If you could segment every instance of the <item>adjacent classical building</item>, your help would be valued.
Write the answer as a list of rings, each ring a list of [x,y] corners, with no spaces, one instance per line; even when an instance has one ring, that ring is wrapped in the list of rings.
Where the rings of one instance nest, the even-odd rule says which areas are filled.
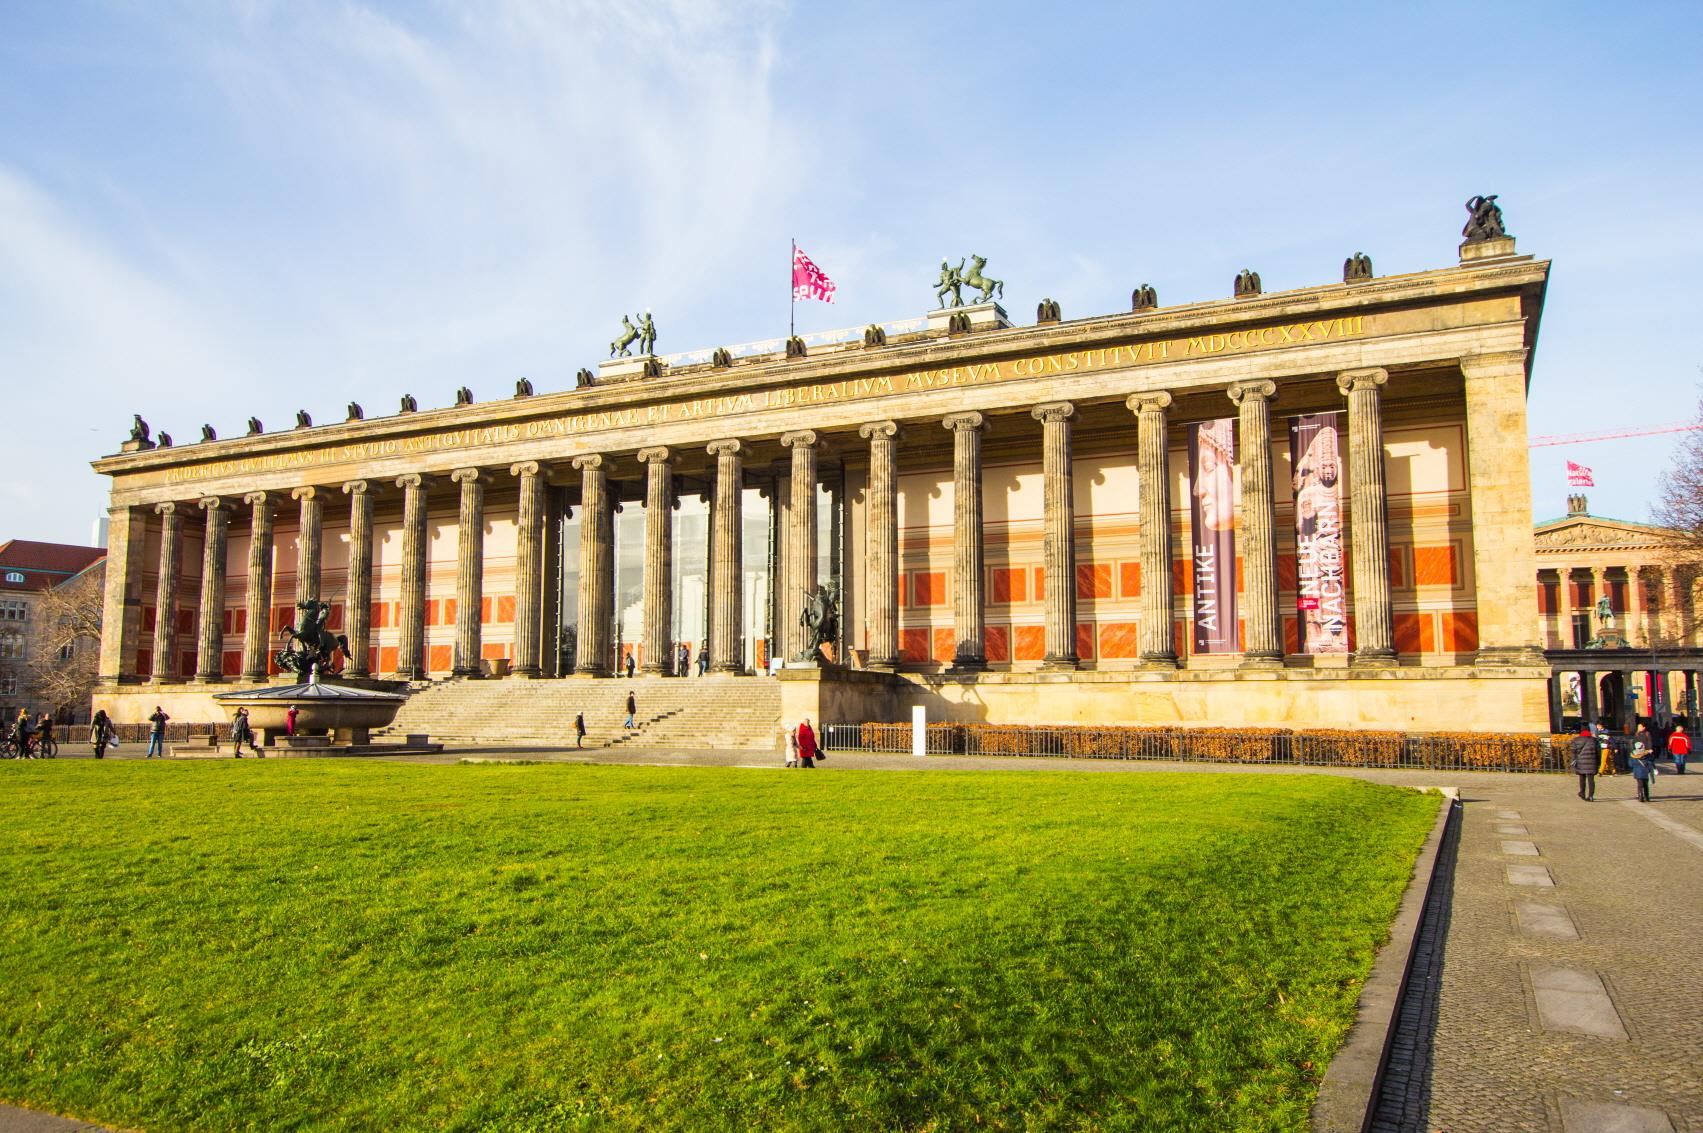
[[[1567,516],[1537,523],[1534,532],[1537,584],[1538,634],[1551,661],[1552,722],[1558,730],[1576,718],[1608,721],[1612,727],[1625,728],[1636,716],[1660,722],[1683,714],[1695,729],[1700,722],[1695,710],[1698,673],[1703,667],[1695,600],[1700,566],[1678,550],[1683,545],[1668,528],[1591,515],[1584,494],[1569,496]]]
[[[1126,312],[1065,320],[1046,302],[1035,325],[1015,326],[990,302],[840,334],[606,363],[571,390],[476,399],[464,389],[449,408],[366,415],[225,439],[159,448],[144,432],[94,466],[113,480],[102,705],[133,721],[162,701],[178,720],[221,719],[208,695],[271,677],[269,654],[300,599],[330,602],[330,627],[347,637],[350,678],[599,677],[630,656],[648,673],[675,672],[683,653],[732,679],[779,680],[786,711],[839,722],[907,718],[918,703],[937,716],[991,720],[1544,731],[1548,714],[1531,534],[1525,403],[1549,267],[1500,237],[1463,244],[1456,265],[1378,278],[1362,256],[1344,266],[1344,281],[1268,294],[1245,272],[1230,299],[1165,307],[1143,286]],[[838,596],[839,618],[825,650],[838,664],[781,666],[812,643],[800,617],[817,585]]]

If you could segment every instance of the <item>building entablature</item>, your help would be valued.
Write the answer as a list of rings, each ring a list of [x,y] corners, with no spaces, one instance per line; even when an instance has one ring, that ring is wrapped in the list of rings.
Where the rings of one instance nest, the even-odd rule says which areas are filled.
[[[1044,401],[1119,404],[1131,393],[1207,391],[1255,378],[1292,382],[1364,366],[1400,370],[1457,367],[1461,359],[1505,354],[1527,368],[1548,262],[1517,258],[1510,262],[1446,269],[1354,285],[1331,285],[1266,296],[945,337],[921,335],[873,349],[855,346],[805,358],[740,360],[729,367],[694,365],[653,377],[551,393],[117,455],[95,461],[96,470],[114,477],[113,504],[133,505],[315,484],[331,487],[362,476],[378,484],[411,471],[446,473],[461,467],[504,468],[519,458],[562,464],[586,452],[623,453],[656,444],[696,450],[719,435],[771,440],[798,429],[855,432],[871,419],[920,420],[956,411],[1024,413]]]

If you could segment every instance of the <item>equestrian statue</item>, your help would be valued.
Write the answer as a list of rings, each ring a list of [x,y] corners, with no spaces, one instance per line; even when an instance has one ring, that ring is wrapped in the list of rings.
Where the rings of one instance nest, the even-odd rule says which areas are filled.
[[[304,681],[309,680],[316,666],[322,673],[331,673],[333,659],[338,650],[347,657],[348,643],[345,635],[334,635],[325,627],[331,608],[327,602],[312,599],[296,603],[301,615],[297,627],[286,627],[282,632],[287,644],[273,654],[273,658],[280,669],[296,673]]]
[[[1003,281],[984,276],[981,271],[987,265],[987,258],[972,254],[967,258],[961,257],[958,267],[952,267],[946,259],[942,260],[936,288],[936,300],[942,308],[965,306],[962,288],[969,287],[977,290],[981,293],[973,299],[976,304],[988,303],[996,296],[1003,299]],[[965,268],[966,258],[971,265]]]
[[[826,586],[804,591],[805,603],[800,616],[800,623],[807,631],[806,645],[794,661],[832,665],[821,647],[826,644],[836,644],[838,639],[838,620],[837,605],[833,592]]]

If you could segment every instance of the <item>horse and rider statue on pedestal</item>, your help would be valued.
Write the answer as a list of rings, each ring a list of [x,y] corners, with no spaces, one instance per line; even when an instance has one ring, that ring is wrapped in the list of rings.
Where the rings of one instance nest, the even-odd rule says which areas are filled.
[[[806,644],[793,661],[826,665],[834,664],[823,651],[824,644],[837,646],[839,633],[837,603],[833,590],[826,586],[804,590],[804,605],[799,621],[806,631]]]
[[[1003,281],[984,276],[981,270],[986,266],[987,258],[972,254],[962,259],[957,267],[952,267],[946,259],[942,260],[940,273],[937,281],[936,298],[942,309],[949,307],[960,307],[966,305],[961,290],[966,286],[977,290],[981,293],[975,299],[976,304],[989,303],[996,295],[1003,299]],[[966,259],[970,264],[969,269],[965,268]]]
[[[281,633],[286,639],[285,646],[274,653],[273,659],[280,669],[295,673],[304,681],[309,680],[315,668],[325,674],[341,670],[341,663],[332,666],[338,656],[347,657],[349,648],[346,636],[333,633],[325,627],[331,610],[330,604],[315,598],[296,603],[301,616],[296,627],[286,627]]]

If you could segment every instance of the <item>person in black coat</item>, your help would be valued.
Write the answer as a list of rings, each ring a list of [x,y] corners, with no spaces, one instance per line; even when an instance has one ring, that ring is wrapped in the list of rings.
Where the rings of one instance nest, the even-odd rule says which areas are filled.
[[[1579,779],[1579,797],[1586,801],[1594,801],[1595,780],[1599,767],[1600,755],[1597,741],[1587,725],[1573,738],[1571,746],[1571,760],[1573,768]]]

